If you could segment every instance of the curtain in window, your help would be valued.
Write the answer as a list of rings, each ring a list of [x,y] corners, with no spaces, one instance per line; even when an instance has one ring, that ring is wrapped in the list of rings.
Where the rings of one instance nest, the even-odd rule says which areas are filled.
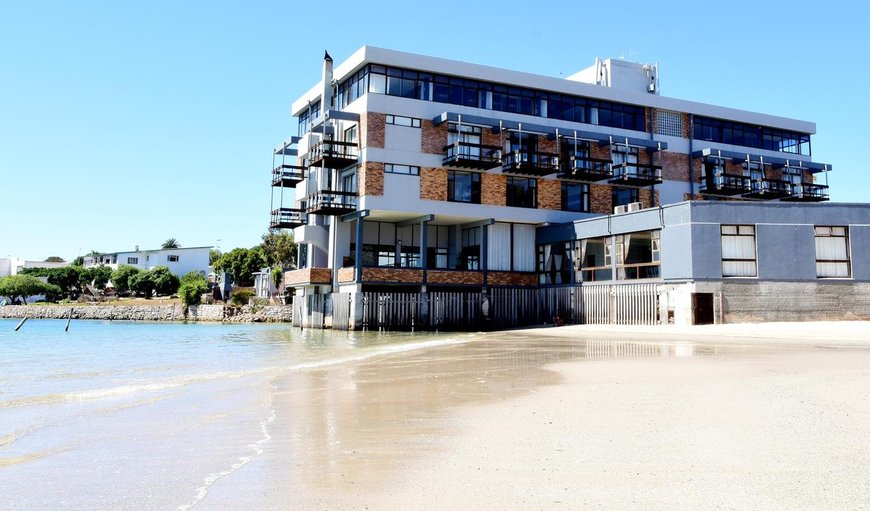
[[[848,277],[849,275],[847,244],[847,238],[843,237],[820,237],[816,236],[815,241],[817,277]]]
[[[487,265],[489,270],[494,270],[511,271],[511,254],[510,233],[511,225],[504,223],[495,223],[488,226],[488,236]],[[530,246],[534,247],[534,243]],[[534,267],[533,269],[528,271],[534,271]]]
[[[723,276],[755,276],[755,257],[756,259],[754,236],[722,236]]]
[[[531,272],[535,270],[535,255],[534,251],[535,243],[535,225],[514,224],[513,229],[513,256],[514,264],[513,271],[518,271]]]

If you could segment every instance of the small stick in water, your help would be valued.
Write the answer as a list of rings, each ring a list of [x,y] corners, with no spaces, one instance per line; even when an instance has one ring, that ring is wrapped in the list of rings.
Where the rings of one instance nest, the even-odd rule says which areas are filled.
[[[65,332],[68,332],[72,316],[72,309],[70,309],[69,313],[68,320],[65,327]]]
[[[29,318],[25,317],[20,321],[20,322],[15,329],[16,333],[18,331],[27,320]]]

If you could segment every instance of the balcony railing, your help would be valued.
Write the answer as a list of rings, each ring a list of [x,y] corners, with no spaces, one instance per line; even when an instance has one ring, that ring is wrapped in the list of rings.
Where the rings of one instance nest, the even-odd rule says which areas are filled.
[[[450,145],[444,146],[445,156],[443,160],[443,165],[453,167],[488,170],[502,165],[502,152],[499,147],[486,145],[476,144],[458,141]]]
[[[749,178],[743,175],[723,174],[714,174],[706,177],[706,179],[702,179],[700,190],[701,194],[722,195],[728,196],[745,194],[751,192],[750,182]]]
[[[572,156],[565,164],[559,177],[565,179],[571,179],[586,182],[595,182],[605,180],[612,178],[612,160],[586,157]]]
[[[521,151],[517,150],[505,154],[502,161],[503,168],[503,172],[518,174],[537,176],[542,176],[555,173],[559,171],[559,159],[558,154]]]
[[[811,183],[791,184],[791,192],[789,196],[782,199],[788,201],[820,202],[829,200],[829,187],[826,185],[822,185]]]
[[[356,192],[335,191],[329,190],[323,190],[310,195],[307,200],[307,213],[313,214],[330,215],[340,215],[356,211],[357,196]]]
[[[359,154],[359,148],[356,142],[348,142],[328,140],[322,140],[309,149],[309,161],[311,166],[316,166],[337,169],[341,169],[354,164],[358,162]]]
[[[613,176],[609,181],[610,183],[627,185],[632,186],[648,186],[662,183],[661,171],[662,167],[658,165],[624,162],[612,165],[612,170]]]
[[[306,224],[306,218],[305,211],[301,209],[291,208],[280,208],[271,211],[270,228],[277,228],[292,229]]]
[[[770,199],[784,198],[792,195],[792,185],[786,181],[763,178],[761,179],[750,179],[750,191],[743,196],[749,198]]]
[[[272,186],[277,187],[294,187],[304,179],[306,168],[302,166],[283,164],[274,168],[272,174]]]

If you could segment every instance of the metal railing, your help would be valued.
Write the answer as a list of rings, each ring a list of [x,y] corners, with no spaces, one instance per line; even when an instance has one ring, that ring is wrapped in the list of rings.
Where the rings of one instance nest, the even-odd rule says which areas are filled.
[[[509,171],[509,170],[518,171],[526,170],[540,174],[553,173],[559,171],[559,158],[558,154],[548,153],[532,152],[516,150],[505,154],[502,161],[504,170]]]
[[[274,167],[272,174],[272,185],[277,186],[287,184],[295,184],[301,182],[305,177],[306,168],[303,166],[284,164]]]
[[[444,146],[445,156],[443,160],[443,165],[458,164],[472,164],[468,166],[486,168],[491,168],[501,165],[502,155],[502,151],[500,147],[458,141],[452,144]]]

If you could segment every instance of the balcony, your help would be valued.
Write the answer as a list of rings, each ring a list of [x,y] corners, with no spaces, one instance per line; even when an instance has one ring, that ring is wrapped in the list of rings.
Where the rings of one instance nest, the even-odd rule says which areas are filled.
[[[791,185],[791,192],[789,196],[781,198],[783,201],[808,202],[821,202],[829,200],[829,187],[826,185],[820,185],[812,183],[802,183],[798,185]]]
[[[356,204],[357,192],[352,192],[323,190],[309,196],[307,200],[307,207],[306,212],[310,214],[330,215],[330,216],[347,214],[356,211]]]
[[[533,176],[543,176],[555,173],[559,171],[558,155],[550,153],[529,152],[523,151],[515,151],[505,154],[502,162],[503,172],[508,173]]]
[[[662,167],[658,165],[625,162],[612,165],[612,176],[609,180],[610,183],[615,184],[631,186],[650,186],[662,183],[662,178],[661,173]]]
[[[442,163],[444,166],[480,170],[488,170],[502,165],[502,152],[500,148],[496,146],[492,146],[462,142],[457,142],[450,145],[444,146],[445,156]]]
[[[306,168],[302,166],[283,164],[274,168],[272,174],[272,187],[294,187],[305,178],[305,172]]]
[[[315,285],[327,285],[332,283],[332,270],[329,268],[316,268],[306,268],[288,271],[284,272],[283,278],[283,282],[286,287],[295,287]]]
[[[294,229],[295,228],[306,224],[306,218],[305,211],[301,209],[289,208],[280,208],[272,211],[271,213],[270,228]]]
[[[337,169],[342,169],[358,162],[359,154],[359,149],[357,143],[353,142],[348,142],[328,140],[323,140],[314,145],[309,152],[309,157],[310,165],[314,166]]]
[[[764,179],[758,179],[750,180],[750,190],[742,195],[747,198],[766,199],[768,200],[789,197],[792,193],[792,185],[785,181],[762,178]]]
[[[586,157],[572,156],[565,164],[559,177],[563,179],[567,179],[585,182],[594,182],[612,179],[612,169],[611,171],[612,160]]]
[[[716,174],[714,175],[709,175],[706,179],[702,179],[701,184],[700,193],[704,194],[724,196],[730,196],[746,194],[751,191],[750,182],[749,178],[742,175],[724,174]]]

